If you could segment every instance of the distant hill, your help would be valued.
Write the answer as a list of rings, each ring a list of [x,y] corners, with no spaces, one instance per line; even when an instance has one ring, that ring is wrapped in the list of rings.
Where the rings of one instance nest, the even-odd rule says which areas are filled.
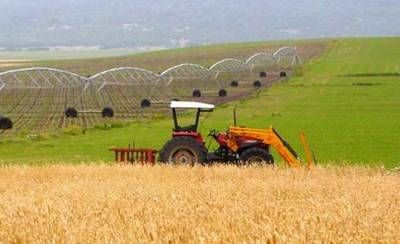
[[[341,36],[359,36],[400,35],[400,0],[298,0],[259,0],[255,1],[241,0],[189,0],[185,1],[173,0],[159,0],[155,1],[141,0],[34,0],[0,0],[1,11],[0,18],[0,48],[34,47],[39,48],[57,46],[103,48],[144,48],[172,47],[227,42]]]

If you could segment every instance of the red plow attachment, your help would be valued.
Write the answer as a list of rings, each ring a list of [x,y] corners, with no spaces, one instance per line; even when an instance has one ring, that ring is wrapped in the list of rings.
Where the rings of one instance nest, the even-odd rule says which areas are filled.
[[[154,165],[156,160],[156,155],[158,151],[154,149],[136,148],[113,148],[109,149],[115,153],[115,161],[118,163],[129,163],[133,164],[135,163],[139,163],[143,165]]]

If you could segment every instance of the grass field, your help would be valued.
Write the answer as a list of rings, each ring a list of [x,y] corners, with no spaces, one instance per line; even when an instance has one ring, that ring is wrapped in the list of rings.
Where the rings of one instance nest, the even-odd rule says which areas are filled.
[[[0,169],[0,240],[13,243],[38,242],[42,243],[143,242],[183,243],[192,242],[234,243],[243,242],[281,243],[336,243],[349,242],[376,243],[381,242],[394,243],[400,239],[398,228],[400,221],[399,174],[394,172],[359,168],[318,168],[310,171],[261,168],[213,167],[161,167],[69,166],[40,167],[12,167]]]
[[[234,106],[238,106],[239,124],[262,128],[272,125],[301,152],[298,135],[301,130],[305,131],[320,163],[341,162],[348,164],[358,164],[381,165],[391,168],[400,165],[400,158],[396,152],[400,146],[399,108],[400,104],[400,38],[371,38],[369,39],[349,39],[331,40],[327,43],[329,47],[323,56],[310,62],[297,72],[297,76],[259,93],[247,99],[218,107],[213,114],[209,114],[200,128],[204,135],[212,128],[223,130],[232,124],[231,115]],[[99,161],[112,161],[113,155],[107,150],[112,146],[126,146],[133,141],[139,146],[159,148],[169,138],[172,125],[170,118],[161,118],[157,120],[134,122],[126,126],[109,130],[89,130],[77,135],[40,135],[31,139],[15,139],[10,142],[4,141],[0,144],[1,160],[3,164],[67,162],[75,163]],[[234,44],[206,49],[208,52],[201,52],[201,48],[192,48],[187,51],[176,49],[176,59],[179,63],[185,58],[196,61],[203,60],[208,64],[225,50],[224,56],[240,44]],[[170,56],[163,57],[163,52],[167,54],[172,51],[162,51],[147,55],[145,60],[153,62],[152,55],[159,57],[161,68],[169,60]],[[63,61],[62,65],[84,69],[79,62]],[[247,44],[253,49],[262,49],[264,44]],[[118,63],[116,59],[106,64]],[[61,65],[58,60],[54,65]],[[303,45],[310,45],[308,41]],[[187,116],[187,120],[193,119]],[[247,46],[243,43],[242,48]]]
[[[70,128],[60,133],[27,134],[0,140],[0,242],[11,243],[39,242],[52,243],[132,242],[205,243],[215,242],[222,243],[397,243],[400,239],[398,228],[400,224],[400,179],[399,174],[400,158],[397,152],[400,145],[400,52],[400,38],[330,40],[316,47],[327,46],[325,53],[319,58],[310,61],[291,78],[241,100],[219,106],[215,112],[204,117],[200,130],[205,135],[212,127],[224,131],[232,122],[232,109],[237,106],[240,125],[263,128],[273,125],[296,149],[300,149],[298,132],[305,131],[321,165],[309,171],[276,167],[243,167],[216,165],[207,167],[161,166],[112,166],[113,155],[108,151],[111,146],[126,146],[134,141],[137,146],[160,148],[170,136],[172,121],[164,116],[154,119],[132,121],[126,124],[116,121],[111,121],[94,129]],[[135,60],[153,70],[161,69],[172,60],[179,62],[195,62],[205,65],[237,48],[237,55],[244,55],[247,46],[252,50],[267,48],[261,43],[165,51],[121,58],[95,59],[97,64],[92,68],[92,60],[41,61],[35,65],[47,64],[84,73],[94,72],[125,60],[126,64]],[[193,114],[188,114],[182,119],[189,123],[193,120]],[[315,45],[307,42],[298,45]]]

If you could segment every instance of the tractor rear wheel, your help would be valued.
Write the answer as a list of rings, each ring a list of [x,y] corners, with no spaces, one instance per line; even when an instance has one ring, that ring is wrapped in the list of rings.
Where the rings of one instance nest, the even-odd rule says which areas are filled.
[[[245,165],[272,165],[274,164],[274,160],[272,155],[265,149],[260,148],[256,147],[254,147],[246,150],[241,153],[240,157],[240,161]]]
[[[165,144],[163,148],[160,152],[160,161],[164,163],[176,164],[181,165],[189,165],[193,166],[196,164],[202,164],[206,162],[207,156],[207,151],[203,144],[200,143],[193,138],[189,137],[181,136],[183,137],[175,137]]]

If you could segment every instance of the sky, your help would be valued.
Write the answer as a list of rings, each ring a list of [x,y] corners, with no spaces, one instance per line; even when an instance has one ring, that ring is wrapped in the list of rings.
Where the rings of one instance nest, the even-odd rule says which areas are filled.
[[[72,47],[79,48],[126,48],[147,49],[163,47],[180,47],[213,43],[258,41],[269,40],[359,36],[400,36],[400,0],[257,0],[253,1],[243,0],[160,0],[154,1],[140,0],[1,0],[2,12],[0,19],[0,48],[19,48],[23,47],[52,48]]]

